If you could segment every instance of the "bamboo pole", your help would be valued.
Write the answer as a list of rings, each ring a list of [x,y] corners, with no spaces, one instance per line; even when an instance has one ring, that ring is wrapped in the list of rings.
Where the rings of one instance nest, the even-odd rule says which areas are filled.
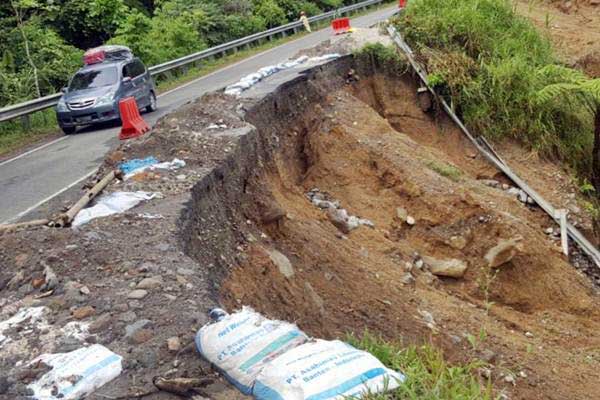
[[[55,227],[62,227],[70,225],[73,220],[79,211],[82,209],[93,199],[114,179],[121,176],[122,174],[120,170],[114,170],[109,173],[101,180],[84,194],[69,210],[59,216],[55,222]]]
[[[7,232],[21,228],[26,228],[36,226],[48,225],[51,221],[48,219],[37,219],[39,220],[34,220],[25,222],[10,224],[0,224],[0,233]]]

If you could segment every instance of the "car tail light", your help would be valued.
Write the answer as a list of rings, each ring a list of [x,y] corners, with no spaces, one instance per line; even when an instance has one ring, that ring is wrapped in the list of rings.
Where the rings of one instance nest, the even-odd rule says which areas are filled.
[[[83,57],[84,59],[84,64],[89,65],[103,62],[105,60],[106,56],[106,55],[104,50],[94,49],[90,49],[85,52]]]

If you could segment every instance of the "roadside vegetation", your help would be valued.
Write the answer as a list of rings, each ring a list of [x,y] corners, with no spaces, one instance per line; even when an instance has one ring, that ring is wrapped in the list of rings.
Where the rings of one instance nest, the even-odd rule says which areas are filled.
[[[554,55],[549,39],[537,30],[529,20],[517,14],[512,1],[506,0],[411,0],[403,15],[394,22],[429,70],[431,84],[450,101],[453,107],[475,133],[498,139],[510,137],[530,147],[541,155],[564,163],[571,168],[592,200],[600,191],[600,80],[593,80],[576,70],[560,65]],[[590,192],[588,181],[594,188]]]
[[[436,400],[441,399],[464,400],[490,400],[494,398],[491,383],[478,380],[477,375],[477,369],[485,365],[481,362],[476,362],[464,365],[451,365],[446,362],[442,354],[431,346],[426,345],[417,347],[413,346],[406,346],[399,343],[390,343],[367,332],[360,337],[351,336],[347,339],[353,346],[371,353],[389,368],[403,372],[406,377],[405,383],[391,393],[383,394],[374,394],[366,396],[364,400],[398,400],[402,399],[421,400]]]

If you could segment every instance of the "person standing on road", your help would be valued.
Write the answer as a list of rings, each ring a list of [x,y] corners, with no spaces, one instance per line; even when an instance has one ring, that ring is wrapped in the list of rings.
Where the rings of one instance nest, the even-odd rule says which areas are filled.
[[[303,11],[301,11],[300,16],[300,20],[303,24],[307,32],[312,32],[311,29],[310,24],[307,17],[305,12]]]

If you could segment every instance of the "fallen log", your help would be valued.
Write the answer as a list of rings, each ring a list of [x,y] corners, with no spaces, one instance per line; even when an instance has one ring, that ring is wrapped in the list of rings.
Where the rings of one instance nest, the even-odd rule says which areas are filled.
[[[37,226],[48,225],[51,221],[48,219],[39,219],[25,222],[10,224],[0,224],[0,233],[7,232],[15,230],[22,228],[27,228]]]
[[[54,222],[54,227],[64,227],[70,225],[76,215],[110,183],[114,178],[121,178],[122,172],[118,169],[117,169],[110,172],[101,180],[84,194],[69,210],[59,216]]]

